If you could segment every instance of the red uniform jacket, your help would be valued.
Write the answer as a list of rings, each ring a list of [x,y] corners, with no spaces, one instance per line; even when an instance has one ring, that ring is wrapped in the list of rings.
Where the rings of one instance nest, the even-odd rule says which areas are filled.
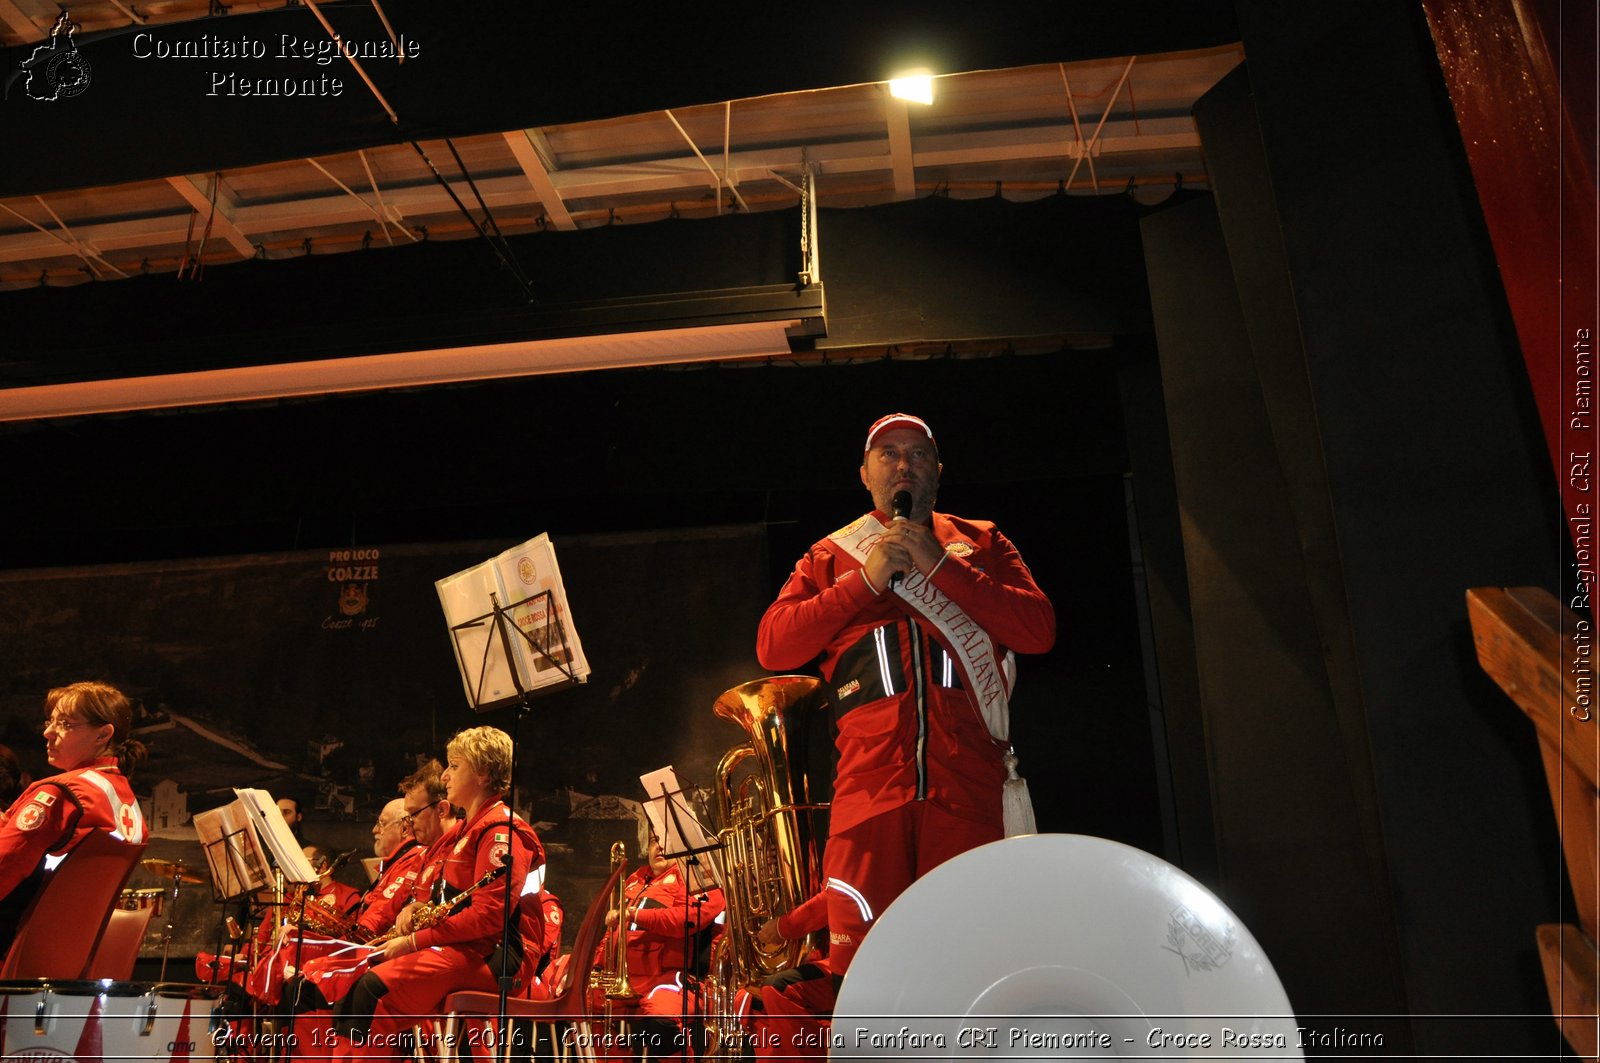
[[[512,896],[520,898],[526,886],[528,875],[544,866],[544,851],[533,829],[519,818],[514,819],[515,846],[508,835],[508,809],[501,800],[489,801],[470,821],[463,823],[441,841],[443,860],[441,872],[451,897],[481,881],[487,872],[504,864],[507,852],[511,851]],[[503,925],[505,883],[499,879],[474,891],[466,904],[432,928],[417,931],[414,936],[418,950],[440,945],[460,945],[487,955],[499,941]],[[536,941],[543,943],[542,924],[535,927]],[[424,886],[422,874],[417,886]]]
[[[102,757],[85,767],[73,769],[34,783],[13,803],[0,828],[0,898],[7,897],[43,866],[47,856],[63,856],[92,831],[107,831],[120,840],[138,844],[147,840],[148,833],[136,798],[113,757]]]
[[[414,839],[408,841],[385,861],[382,873],[377,881],[364,897],[364,907],[357,924],[373,936],[392,927],[397,914],[411,898],[413,886],[422,867],[425,851]]]
[[[629,980],[634,992],[644,998],[654,986],[677,981],[679,973],[688,966],[685,944],[693,948],[695,935],[713,925],[724,910],[725,901],[721,890],[714,887],[686,898],[686,884],[681,870],[675,865],[658,876],[652,876],[647,864],[631,875],[625,889],[625,896],[634,912],[627,939],[627,959]]]
[[[838,761],[830,823],[834,833],[913,800],[930,800],[967,820],[1000,822],[1004,748],[991,737],[949,651],[909,604],[886,588],[873,589],[856,560],[825,538],[803,556],[758,627],[757,655],[764,668],[793,672],[818,656],[837,728]],[[996,652],[1043,653],[1052,647],[1055,634],[1054,610],[1013,546],[991,523],[933,513],[932,531],[947,553],[930,581],[985,629],[996,645]]]
[[[327,904],[340,915],[347,917],[354,915],[360,906],[362,895],[358,890],[342,882],[333,879],[324,885],[320,885],[316,896],[319,903]]]

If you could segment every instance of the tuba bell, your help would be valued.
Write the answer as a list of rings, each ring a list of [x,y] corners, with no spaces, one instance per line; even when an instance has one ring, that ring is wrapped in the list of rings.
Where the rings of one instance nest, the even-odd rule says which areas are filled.
[[[713,712],[744,727],[749,741],[729,750],[718,763],[716,792],[720,848],[712,855],[726,902],[726,933],[719,939],[712,955],[707,1005],[716,1054],[734,1056],[742,1039],[735,1002],[741,989],[756,991],[769,976],[798,965],[816,942],[813,937],[764,947],[756,935],[765,921],[788,913],[822,889],[820,820],[828,805],[817,800],[826,778],[814,778],[807,765],[808,729],[820,704],[821,680],[806,676],[787,675],[754,680],[728,690],[715,701]]]

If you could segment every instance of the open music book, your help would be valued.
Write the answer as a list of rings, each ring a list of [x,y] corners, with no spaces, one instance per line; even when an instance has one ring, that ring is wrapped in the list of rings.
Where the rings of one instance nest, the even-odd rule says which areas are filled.
[[[226,805],[196,814],[192,821],[202,844],[216,890],[225,900],[273,884],[272,865],[282,870],[286,881],[294,883],[315,883],[319,878],[280,812],[272,795],[263,790],[251,788],[235,788],[236,800]]]
[[[651,829],[662,845],[663,854],[670,859],[684,858],[684,868],[691,892],[719,886],[715,861],[700,861],[699,854],[717,850],[721,846],[715,836],[708,833],[696,815],[688,793],[684,789],[672,765],[639,776],[647,796],[644,808]]]
[[[518,700],[520,692],[587,680],[590,670],[571,617],[553,545],[546,532],[469,569],[437,581],[435,586],[454,639],[456,654],[469,704],[480,711]],[[496,601],[516,628],[503,640],[493,614]]]

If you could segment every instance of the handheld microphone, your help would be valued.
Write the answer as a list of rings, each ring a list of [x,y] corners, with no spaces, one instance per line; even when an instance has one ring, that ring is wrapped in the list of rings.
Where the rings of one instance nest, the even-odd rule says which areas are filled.
[[[902,490],[894,494],[891,499],[892,521],[896,522],[907,521],[912,507],[912,497],[909,491]],[[894,587],[903,577],[904,573],[895,572],[890,579],[890,588]]]

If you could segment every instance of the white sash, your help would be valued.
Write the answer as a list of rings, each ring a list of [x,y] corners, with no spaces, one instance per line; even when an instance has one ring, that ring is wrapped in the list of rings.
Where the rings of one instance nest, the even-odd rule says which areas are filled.
[[[1010,651],[998,658],[993,640],[984,629],[922,573],[914,569],[893,584],[891,589],[939,632],[962,672],[963,684],[992,736],[1001,743],[1009,742],[1009,691],[1015,676],[1015,657]],[[868,514],[829,538],[843,553],[864,565],[867,556],[887,529],[874,514]]]

